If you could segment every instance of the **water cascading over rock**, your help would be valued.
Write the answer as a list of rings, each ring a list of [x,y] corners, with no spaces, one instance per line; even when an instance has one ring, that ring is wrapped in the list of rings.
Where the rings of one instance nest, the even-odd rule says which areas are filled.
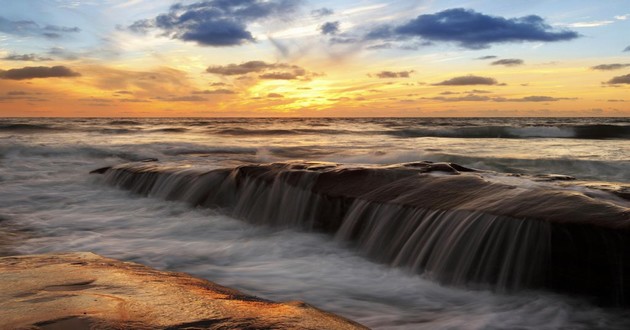
[[[555,177],[533,179],[480,172],[454,164],[422,162],[370,167],[347,166],[329,163],[288,162],[206,170],[185,166],[172,166],[155,163],[130,163],[99,170],[109,183],[142,195],[187,202],[195,206],[217,208],[235,217],[257,224],[330,232],[341,240],[350,242],[368,257],[379,262],[405,268],[447,285],[487,288],[507,292],[526,289],[547,289],[586,296],[604,304],[627,305],[630,299],[630,231],[630,209],[627,201],[610,193],[576,184],[572,185],[539,181],[551,180]]]

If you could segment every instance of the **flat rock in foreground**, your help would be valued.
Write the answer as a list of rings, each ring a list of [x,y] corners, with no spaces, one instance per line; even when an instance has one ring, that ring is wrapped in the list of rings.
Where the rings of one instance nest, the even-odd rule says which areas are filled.
[[[91,253],[58,254],[0,257],[0,329],[244,329],[366,329],[356,323],[319,310],[301,302],[276,303],[247,295],[186,274],[160,271],[142,265],[105,258]]]

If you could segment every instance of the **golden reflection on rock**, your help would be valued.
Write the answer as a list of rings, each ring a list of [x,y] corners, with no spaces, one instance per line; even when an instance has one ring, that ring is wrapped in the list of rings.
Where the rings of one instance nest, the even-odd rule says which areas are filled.
[[[105,258],[91,253],[76,253],[0,257],[0,329],[199,329],[258,329],[262,328],[303,329],[365,329],[361,325],[332,314],[321,311],[305,303],[299,302],[278,303],[246,295],[238,291],[181,273],[159,271],[142,265]]]

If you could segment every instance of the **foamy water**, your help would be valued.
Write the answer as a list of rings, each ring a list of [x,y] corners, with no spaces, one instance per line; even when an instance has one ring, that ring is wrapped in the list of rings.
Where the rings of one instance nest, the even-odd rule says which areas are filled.
[[[630,122],[616,119],[565,124],[551,120],[447,120],[427,122],[386,119],[366,120],[138,120],[40,120],[2,120],[0,127],[0,225],[20,234],[21,240],[10,247],[16,253],[40,253],[56,251],[90,251],[115,258],[140,262],[157,268],[188,272],[243,291],[272,300],[303,300],[320,308],[346,316],[373,328],[440,329],[627,329],[630,323],[624,311],[596,307],[578,299],[544,292],[524,292],[510,295],[440,286],[417,275],[369,261],[351,247],[329,235],[257,226],[226,216],[219,210],[195,209],[183,203],[140,197],[104,184],[101,177],[86,174],[94,168],[150,157],[211,167],[297,158],[371,164],[423,160],[447,160],[473,167],[512,172],[569,174],[582,179],[630,182],[630,142],[627,135]],[[434,136],[430,134],[400,135],[403,130],[455,131],[485,125],[521,133],[510,138]],[[575,127],[622,126],[613,138],[603,133],[577,139]]]

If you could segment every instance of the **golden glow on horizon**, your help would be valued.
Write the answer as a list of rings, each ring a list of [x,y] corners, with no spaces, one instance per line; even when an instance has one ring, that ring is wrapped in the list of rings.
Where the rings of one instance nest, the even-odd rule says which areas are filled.
[[[463,74],[455,72],[439,72],[429,66],[423,67],[414,66],[409,78],[383,79],[374,76],[379,70],[360,69],[355,72],[343,72],[344,65],[335,64],[320,68],[326,75],[303,80],[264,80],[254,74],[242,78],[231,76],[218,76],[206,73],[203,57],[188,57],[188,61],[173,60],[174,65],[141,69],[133,69],[123,64],[108,66],[90,64],[75,66],[75,70],[81,73],[81,77],[20,80],[0,80],[0,94],[25,94],[20,97],[6,97],[0,101],[5,116],[374,116],[520,116],[564,115],[571,116],[629,116],[628,87],[614,87],[601,83],[611,78],[610,72],[589,69],[599,61],[578,61],[561,65],[543,64],[514,67],[494,67],[467,71],[464,75],[471,74],[496,78],[500,85],[443,86],[434,84]],[[405,71],[412,66],[406,65],[402,68],[387,67],[388,71]],[[537,101],[530,101],[535,97],[548,97]],[[10,63],[4,62],[2,67],[9,67]]]

